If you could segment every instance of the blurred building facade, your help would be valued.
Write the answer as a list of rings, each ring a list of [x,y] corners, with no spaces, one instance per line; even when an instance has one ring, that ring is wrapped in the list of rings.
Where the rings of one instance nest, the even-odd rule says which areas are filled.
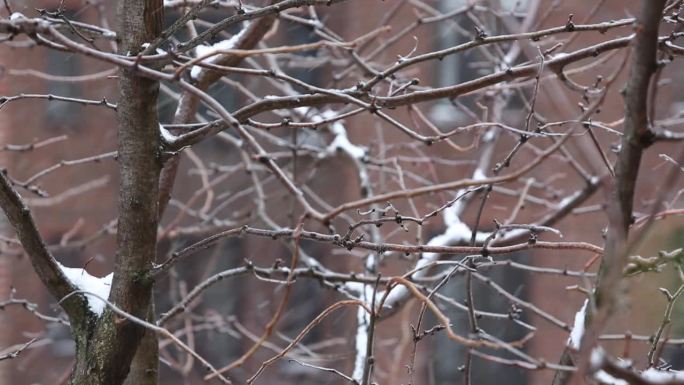
[[[20,180],[63,160],[75,159],[113,151],[116,145],[116,116],[114,110],[68,103],[19,100],[0,109],[0,143],[25,143],[65,134],[68,140],[25,154],[0,154],[0,166],[9,166]],[[201,325],[212,331],[199,333],[195,343],[200,353],[219,366],[239,357],[254,342],[237,332],[244,329],[258,336],[271,316],[280,295],[271,285],[244,276],[220,284],[208,291],[193,311],[216,323]],[[32,197],[36,203],[34,213],[43,235],[50,243],[59,243],[67,232],[77,239],[98,232],[116,217],[117,170],[115,161],[108,159],[95,164],[67,167],[45,178],[42,184],[53,197],[95,180],[101,185],[55,206],[48,206],[46,198]],[[92,75],[111,68],[92,59],[36,47],[30,49],[1,47],[0,54],[5,74],[0,80],[0,95],[12,95],[30,92],[116,101],[116,80],[113,76],[86,82],[69,82],[28,75],[27,68],[58,76]],[[46,326],[21,309],[10,307],[0,312],[0,348],[36,336],[47,337],[53,342],[24,352],[19,359],[0,362],[0,384],[62,384],[70,372],[71,354],[68,331],[64,326]],[[242,238],[226,241],[180,265],[175,275],[160,283],[159,310],[166,310],[177,297],[210,274],[241,264],[246,258],[266,267],[290,254],[281,243]],[[492,273],[500,285],[570,324],[584,297],[567,292],[566,286],[577,284],[577,280],[507,273],[498,275]],[[415,384],[460,384],[464,350],[440,337],[419,344]],[[402,0],[354,0],[320,11],[328,26],[348,40],[380,26],[379,21]],[[456,17],[450,22],[418,29],[376,57],[390,62],[397,56],[431,51],[468,41],[459,31],[471,32],[475,26],[467,17]],[[15,288],[17,297],[31,299],[43,313],[57,314],[53,301],[41,287],[25,257],[4,254],[0,258],[0,302],[9,296],[9,287]],[[475,49],[437,63],[429,62],[417,68],[421,84],[441,86],[469,80],[491,71]],[[329,341],[329,348],[321,347],[323,363],[347,362],[340,370],[351,371],[355,312],[342,313],[316,330],[305,341]],[[296,334],[337,295],[320,289],[314,281],[296,285],[291,301],[293,305],[279,325],[287,332],[280,344]],[[112,269],[115,236],[109,235],[81,250],[61,249],[56,256],[67,266],[86,266],[93,275],[104,275]],[[355,171],[339,158],[321,166],[321,173],[339,173],[339,186],[322,180],[316,187],[321,194],[338,203],[358,196]],[[475,361],[474,383],[496,383],[505,378],[508,384],[549,384],[549,372],[530,372],[508,367],[493,372],[484,362]],[[532,316],[523,317],[538,329],[529,347],[530,355],[554,361],[561,355],[564,333]],[[578,113],[578,97],[561,88],[544,87],[537,106],[553,120],[571,119]],[[563,25],[572,13],[576,21],[590,16],[586,2],[571,0],[558,1],[542,0],[539,13],[551,12],[538,28]],[[584,216],[580,227],[572,218],[558,225],[566,238],[602,244],[601,232],[605,224],[598,214]],[[70,17],[98,24],[102,14],[113,24],[113,2],[65,1]],[[293,384],[303,381],[320,381],[319,373],[291,364],[284,364],[262,376],[263,383]],[[378,367],[392,371],[380,373],[387,383],[407,383],[408,377],[404,366],[410,351],[397,349],[378,358]],[[469,122],[449,101],[439,101],[425,108],[444,131]],[[360,115],[347,121],[351,142],[369,144],[377,142],[376,121]],[[398,345],[396,329],[414,319],[418,306],[414,304],[388,320],[378,336],[381,343]],[[195,192],[196,180],[195,165],[186,157],[182,162],[174,197],[183,203]],[[589,21],[618,19],[637,12],[634,4],[610,0],[598,9]],[[307,253],[320,255],[323,262],[349,271],[360,269],[359,259],[340,258],[322,245],[306,244]],[[493,22],[501,33],[522,20],[523,9],[536,1],[502,1],[502,12],[513,13]],[[193,149],[217,164],[227,164],[238,155],[226,154],[217,143],[204,143]],[[11,1],[15,10],[35,17],[35,9],[54,9],[61,3],[56,0]],[[511,303],[482,287],[476,288],[477,301],[488,309],[506,309]],[[617,86],[607,98],[601,114],[607,122],[618,118],[623,110]],[[162,384],[199,383],[203,373],[198,367],[183,379],[173,370],[162,370]],[[522,101],[512,100],[503,115],[505,123],[518,127],[525,118]],[[395,31],[416,22],[413,7],[402,6],[391,21]],[[282,22],[280,39],[316,40],[314,36],[299,27]],[[253,361],[233,374],[240,383],[258,368],[258,363],[274,354],[264,348]],[[437,169],[437,176],[444,181],[465,177],[472,171],[468,166]],[[329,84],[335,76],[323,68],[298,74],[315,83]],[[221,102],[232,109],[244,103],[226,85],[219,85]],[[432,0],[424,3],[444,12],[466,5],[462,0]],[[661,93],[662,108],[669,108],[683,92],[678,84]],[[605,38],[600,34],[585,34],[563,49],[568,51]],[[558,253],[568,269],[583,269],[586,261],[570,253]],[[162,121],[169,122],[176,105],[172,98],[164,97],[160,103]],[[389,273],[403,274],[409,263],[389,261],[383,269]],[[384,139],[388,144],[402,142],[403,134],[394,130],[383,130]],[[558,265],[529,253],[514,258],[541,265]],[[185,356],[169,348],[161,358],[167,362],[184,362]],[[485,210],[481,221],[487,229],[500,214],[495,210]],[[160,256],[195,239],[186,239],[179,243],[161,243]],[[641,173],[643,187],[658,185],[656,173]],[[457,325],[467,325],[464,312],[447,311]],[[448,146],[435,145],[435,152],[458,160]],[[442,227],[437,220],[426,227],[426,236],[438,234]],[[453,283],[444,290],[457,296],[464,291],[461,283]],[[518,63],[533,59],[537,52],[524,48]],[[674,221],[664,227],[666,233],[681,231],[681,223]],[[517,332],[503,330],[501,335],[513,340],[524,337]],[[269,90],[251,89],[250,80],[240,78],[244,85],[260,96]],[[516,197],[500,198],[495,205],[510,206]],[[426,173],[425,165],[415,165],[406,172]],[[614,142],[614,137],[598,132],[602,143]],[[513,140],[501,143],[501,155],[513,144]],[[472,224],[476,213],[470,209],[464,219]],[[179,211],[171,208],[164,223],[173,219]],[[232,191],[229,186],[224,193],[239,193],[239,177]],[[645,171],[658,165],[652,158],[644,166]],[[604,200],[600,195],[591,199],[587,205]],[[585,159],[587,166],[597,168],[601,165]],[[541,167],[552,178],[556,170]],[[408,113],[398,110],[397,115],[408,120]],[[577,186],[558,184],[569,192]],[[331,384],[340,382],[336,377],[325,377]],[[474,98],[464,98],[463,103],[475,104]],[[616,64],[610,62],[600,67],[607,69]],[[99,12],[104,4],[109,8],[103,14]],[[403,330],[404,339],[411,330]]]

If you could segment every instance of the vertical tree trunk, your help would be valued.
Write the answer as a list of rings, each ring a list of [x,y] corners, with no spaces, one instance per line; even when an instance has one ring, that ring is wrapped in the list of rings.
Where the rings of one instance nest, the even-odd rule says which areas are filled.
[[[618,287],[627,258],[629,228],[632,222],[634,197],[637,178],[643,152],[654,142],[654,133],[649,129],[648,114],[648,92],[653,74],[657,68],[658,32],[666,0],[643,0],[641,8],[641,12],[635,28],[636,34],[632,57],[629,80],[624,91],[625,105],[624,127],[620,151],[617,159],[610,200],[607,207],[609,223],[605,246],[605,251],[599,271],[599,278],[596,293],[596,306],[605,309],[607,317],[613,312],[617,297]]]
[[[156,249],[158,202],[158,183],[161,165],[158,115],[157,110],[158,82],[137,76],[134,70],[120,70],[119,77],[118,125],[118,150],[120,174],[119,209],[117,236],[117,254],[115,258],[114,276],[109,300],[128,313],[140,318],[151,320],[154,316],[152,296],[153,282],[147,276],[155,261]],[[129,377],[128,383],[139,385],[156,384],[158,355],[156,335],[108,310],[97,320],[91,319],[83,330],[75,330],[74,335],[77,342],[77,362],[71,384],[93,384],[120,385]],[[140,52],[144,43],[150,42],[160,34],[163,8],[162,0],[120,0],[118,8],[118,50],[121,55],[133,56]]]
[[[159,124],[157,110],[158,82],[138,77],[123,70],[120,76],[119,126],[119,152],[121,169],[120,200],[118,231],[118,251],[116,264],[121,280],[115,279],[113,285],[114,295],[128,304],[128,308],[154,323],[154,306],[151,282],[140,282],[141,278],[155,260],[158,204],[158,183],[161,164],[159,149]],[[152,41],[161,33],[163,18],[163,5],[161,0],[124,0],[119,3],[118,15],[119,21],[119,53],[135,54],[141,50],[143,43]],[[157,383],[158,373],[158,346],[156,334],[136,327],[130,337],[140,339],[141,343],[137,346],[126,384],[153,385]]]
[[[594,297],[596,310],[592,312],[590,307],[586,313],[584,323],[588,326],[583,336],[576,364],[579,369],[576,373],[557,371],[552,385],[584,382],[580,375],[585,375],[589,364],[589,358],[601,331],[615,312],[621,292],[623,272],[629,251],[629,229],[632,222],[634,194],[642,156],[646,148],[653,144],[654,134],[649,128],[648,113],[648,97],[653,75],[657,68],[658,33],[666,0],[642,0],[640,14],[635,25],[635,38],[631,58],[629,79],[624,90],[624,102],[625,113],[623,134],[615,168],[615,176],[612,182],[607,208],[609,222],[603,256],[600,264]],[[572,364],[574,360],[568,347],[565,347],[560,363],[565,365]]]
[[[129,373],[123,385],[156,385],[158,381],[158,367],[159,359],[158,342],[156,334],[147,330],[142,339],[131,364]],[[148,316],[148,322],[155,322],[154,302],[151,298],[150,310]]]

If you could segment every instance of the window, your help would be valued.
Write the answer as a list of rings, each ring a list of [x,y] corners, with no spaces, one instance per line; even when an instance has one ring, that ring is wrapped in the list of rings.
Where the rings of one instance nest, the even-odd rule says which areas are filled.
[[[474,79],[492,72],[493,68],[478,48],[445,57],[443,60],[436,62],[436,72],[435,86],[442,87],[457,84]],[[480,27],[465,12],[437,24],[437,36],[435,50],[441,50],[471,41],[474,37],[476,29]],[[457,124],[462,123],[467,119],[461,110],[448,101],[443,100],[434,106],[430,114],[433,121],[440,127],[448,129]],[[528,0],[499,0],[499,5],[494,1],[481,5],[489,7],[502,18],[507,17],[519,18],[527,6]],[[479,9],[474,13],[480,23],[485,24],[484,30],[489,34],[505,33],[497,16],[490,12],[483,12]],[[469,0],[440,0],[438,4],[438,10],[444,14],[469,6]],[[473,101],[465,100],[465,104],[471,106]]]

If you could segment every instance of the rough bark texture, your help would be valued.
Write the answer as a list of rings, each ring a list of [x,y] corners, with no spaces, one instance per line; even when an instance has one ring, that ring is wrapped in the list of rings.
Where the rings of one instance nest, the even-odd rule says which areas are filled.
[[[152,282],[145,281],[144,277],[153,264],[156,254],[157,209],[158,182],[161,165],[159,150],[159,124],[157,110],[158,82],[138,77],[123,70],[120,76],[119,127],[119,147],[121,175],[118,232],[118,248],[115,273],[111,297],[125,310],[142,318],[153,319]],[[144,1],[126,0],[119,3],[118,17],[121,40],[118,45],[120,53],[137,53],[144,42],[150,42],[161,33],[163,17],[163,5],[161,0],[148,0]],[[158,356],[156,335],[129,323],[119,330],[130,346],[124,358],[129,363],[135,353],[135,358],[127,384],[156,384]]]
[[[161,167],[158,114],[157,110],[158,82],[138,77],[134,71],[123,70],[119,73],[118,132],[118,147],[120,174],[119,211],[117,234],[117,254],[115,258],[114,277],[109,300],[125,311],[140,318],[149,319],[153,312],[152,292],[153,282],[147,278],[147,272],[152,268],[156,253],[158,179]],[[132,384],[154,384],[157,380],[157,352],[155,335],[125,319],[114,315],[111,311],[107,311],[87,333],[74,333],[77,345],[77,362],[71,384],[122,384],[128,375],[135,355],[134,369],[128,382]],[[143,43],[150,41],[161,32],[161,0],[121,0],[118,9],[119,54],[136,55],[141,49]],[[143,348],[136,354],[144,336],[148,336]]]
[[[158,372],[159,356],[157,334],[146,330],[131,364],[129,373],[123,385],[156,385],[158,381]],[[147,321],[151,323],[155,323],[155,318],[154,303],[151,303]]]

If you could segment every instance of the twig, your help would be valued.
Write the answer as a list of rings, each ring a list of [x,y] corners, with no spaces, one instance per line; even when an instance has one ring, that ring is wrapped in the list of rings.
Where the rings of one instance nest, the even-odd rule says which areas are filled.
[[[37,338],[34,338],[18,347],[15,346],[8,349],[4,349],[6,350],[4,351],[11,350],[10,352],[6,353],[0,353],[0,361],[11,359],[18,357],[21,353],[37,340]]]
[[[647,357],[649,363],[649,367],[655,366],[656,362],[655,354],[661,337],[665,329],[672,321],[671,316],[675,304],[678,298],[684,291],[684,285],[680,285],[680,287],[672,294],[664,288],[659,289],[665,295],[668,302],[663,318],[653,338],[653,341],[648,352]]]

